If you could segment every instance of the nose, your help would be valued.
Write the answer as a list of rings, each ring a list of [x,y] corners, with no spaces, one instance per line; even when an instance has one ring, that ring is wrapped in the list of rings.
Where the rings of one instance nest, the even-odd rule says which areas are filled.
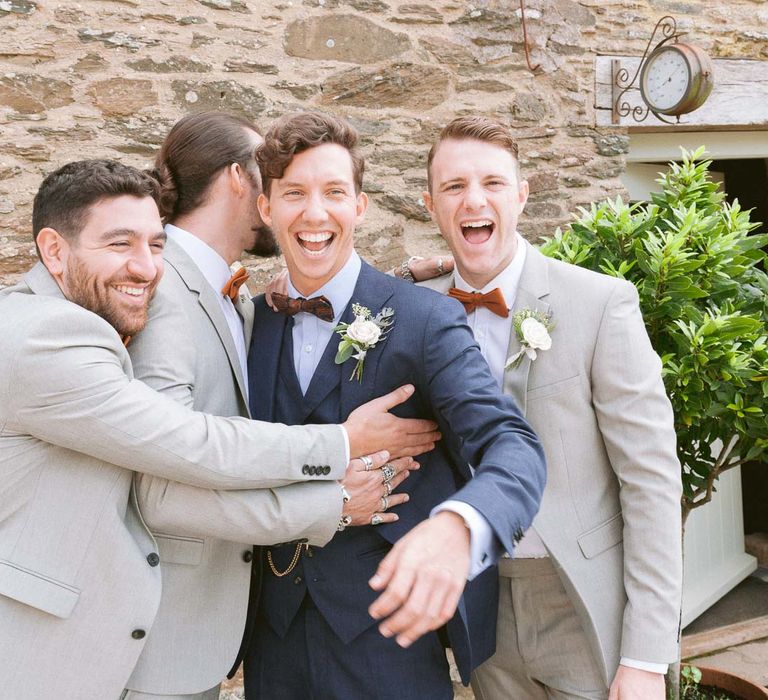
[[[303,219],[310,224],[317,224],[325,222],[328,217],[326,208],[322,198],[319,194],[312,194],[312,196],[308,197],[303,214]]]
[[[465,208],[471,211],[481,208],[486,205],[486,198],[485,193],[482,187],[479,183],[470,183],[465,191],[464,204]]]
[[[143,244],[135,246],[127,262],[127,270],[138,280],[146,282],[152,282],[162,270],[162,255],[148,244]]]

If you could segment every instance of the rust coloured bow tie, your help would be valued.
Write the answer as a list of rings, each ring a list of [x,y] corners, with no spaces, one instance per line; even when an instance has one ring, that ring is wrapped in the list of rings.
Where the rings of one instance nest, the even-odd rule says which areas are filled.
[[[458,300],[464,305],[466,313],[470,313],[479,307],[484,307],[493,313],[503,318],[508,317],[509,313],[507,305],[502,292],[498,287],[486,293],[472,292],[467,292],[454,287],[449,290],[448,295]]]
[[[302,298],[292,298],[282,294],[272,292],[272,302],[279,312],[292,316],[300,312],[305,312],[314,315],[320,319],[327,322],[331,322],[335,316],[331,302],[324,296],[320,296],[308,299]]]
[[[239,267],[231,276],[227,281],[221,290],[222,295],[229,297],[233,303],[236,302],[240,288],[246,281],[249,277],[248,271],[243,267]]]

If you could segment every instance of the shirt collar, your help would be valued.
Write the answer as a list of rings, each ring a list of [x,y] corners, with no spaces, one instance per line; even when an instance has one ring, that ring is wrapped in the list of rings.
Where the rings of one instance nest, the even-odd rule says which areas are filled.
[[[520,234],[516,232],[517,240],[517,249],[514,257],[504,269],[481,289],[476,289],[462,278],[457,268],[454,272],[454,280],[455,286],[463,291],[486,293],[496,288],[500,288],[509,309],[513,306],[526,258],[526,243]]]
[[[203,241],[191,233],[171,224],[166,224],[164,228],[168,236],[186,252],[200,270],[209,285],[219,294],[229,279],[232,273],[228,264],[216,251]]]
[[[320,288],[311,294],[309,298],[324,296],[331,302],[334,310],[334,317],[333,324],[337,325],[353,294],[360,272],[362,263],[358,254],[353,250],[345,265],[327,282]],[[295,298],[302,296],[293,285],[289,276],[288,283],[288,295]]]

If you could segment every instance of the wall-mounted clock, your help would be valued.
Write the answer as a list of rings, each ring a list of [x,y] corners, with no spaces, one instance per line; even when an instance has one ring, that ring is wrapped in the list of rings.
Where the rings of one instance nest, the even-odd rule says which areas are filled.
[[[640,95],[653,113],[676,116],[694,111],[704,103],[711,92],[714,84],[711,60],[701,48],[680,42],[660,45],[648,57],[643,65],[640,77]]]

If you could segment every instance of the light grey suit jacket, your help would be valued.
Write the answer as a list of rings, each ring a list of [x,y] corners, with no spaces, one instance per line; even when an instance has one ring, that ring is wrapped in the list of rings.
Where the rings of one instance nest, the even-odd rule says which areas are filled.
[[[163,592],[157,618],[127,688],[155,694],[191,694],[212,688],[228,673],[237,654],[246,619],[251,571],[251,544],[271,544],[300,538],[322,547],[336,532],[342,508],[341,490],[334,482],[296,484],[271,490],[219,493],[174,483],[150,474],[137,475],[137,491],[143,515],[158,544],[163,575]],[[171,239],[165,249],[165,272],[152,303],[148,325],[128,345],[135,376],[160,392],[195,410],[223,416],[249,416],[242,373],[235,346],[216,294],[190,257]],[[253,317],[253,303],[242,293],[237,303],[249,343]]]
[[[527,243],[527,255],[512,313],[527,308],[553,314],[552,349],[541,352],[533,363],[526,356],[518,366],[505,371],[504,391],[515,396],[524,414],[539,435],[547,457],[548,477],[541,508],[532,525],[549,551],[581,619],[608,684],[612,679],[621,656],[650,662],[667,663],[677,659],[681,597],[682,566],[680,505],[681,483],[671,407],[661,380],[661,364],[650,344],[640,312],[637,293],[633,284],[547,258]],[[454,282],[451,275],[425,284],[445,293]],[[508,356],[521,349],[515,333],[511,332]]]
[[[42,265],[37,265],[18,286],[0,291],[0,316],[5,324],[0,339],[0,684],[3,696],[37,700],[116,700],[122,692],[152,628],[161,595],[161,567],[156,566],[156,544],[143,522],[130,490],[135,469],[203,488],[225,489],[277,487],[305,479],[301,465],[310,458],[332,466],[325,480],[341,479],[345,469],[344,438],[338,426],[288,428],[236,418],[217,418],[193,412],[133,379],[131,361],[115,330],[100,317],[64,299],[55,282]]]

